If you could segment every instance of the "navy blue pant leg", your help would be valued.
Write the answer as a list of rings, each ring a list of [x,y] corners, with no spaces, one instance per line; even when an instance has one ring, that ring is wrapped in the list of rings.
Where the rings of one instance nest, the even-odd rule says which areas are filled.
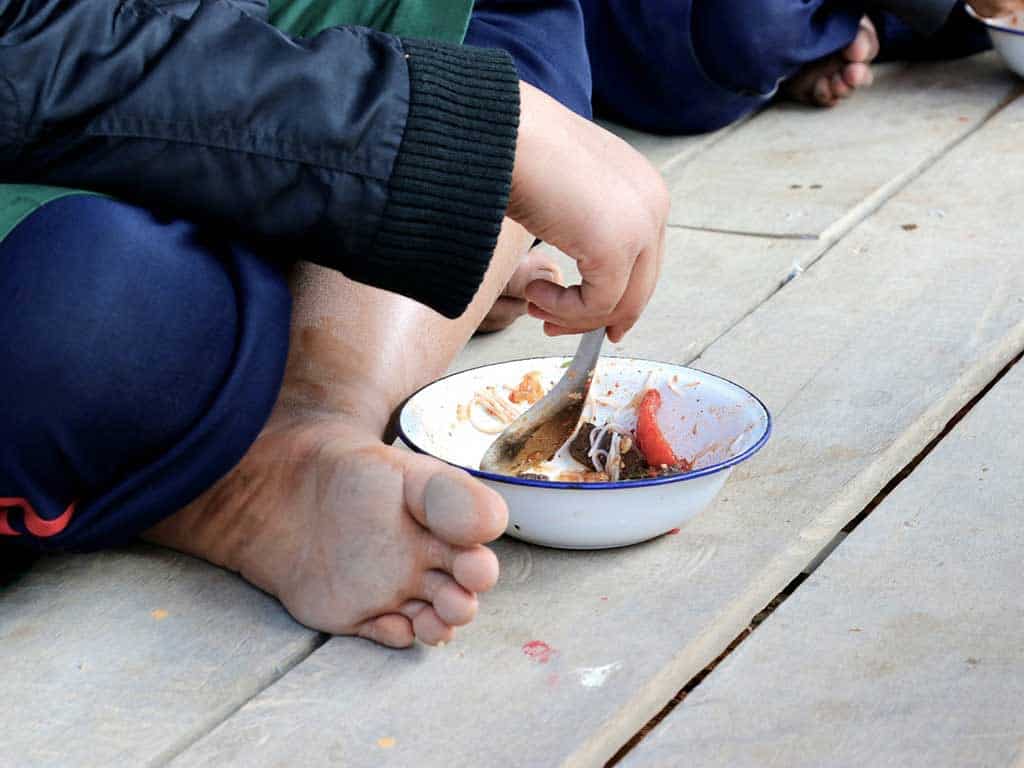
[[[199,495],[238,462],[265,423],[279,391],[287,352],[291,300],[286,281],[278,269],[238,245],[182,221],[159,218],[148,211],[108,199],[84,195],[64,198],[43,206],[15,228],[0,247],[0,540],[39,550],[85,550],[124,543]]]
[[[591,76],[585,41],[583,18],[578,0],[475,0],[472,14],[464,43],[478,47],[503,49],[512,55],[521,79],[540,89],[583,117],[591,118]]]
[[[701,133],[725,126],[765,104],[774,94],[780,81],[793,75],[800,67],[842,49],[854,39],[862,13],[851,9],[848,4],[813,0],[582,0],[593,79],[595,110],[625,124],[658,133]]]

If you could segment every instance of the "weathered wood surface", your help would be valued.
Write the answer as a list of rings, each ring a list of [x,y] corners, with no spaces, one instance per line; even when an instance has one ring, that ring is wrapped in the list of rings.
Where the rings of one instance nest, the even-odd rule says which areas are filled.
[[[765,398],[777,417],[777,436],[759,459],[737,471],[716,504],[677,535],[619,552],[567,553],[502,542],[504,582],[484,603],[482,617],[446,649],[392,653],[352,639],[334,639],[176,760],[175,766],[245,764],[448,765],[595,765],[609,756],[723,648],[941,428],[1024,344],[1024,278],[1017,241],[1006,231],[1007,211],[1022,210],[1023,169],[1005,162],[1017,152],[1024,119],[1024,100],[1007,109],[832,249],[809,270],[710,346],[697,364],[750,385]],[[676,339],[664,337],[661,357],[672,358]]]
[[[5,664],[0,679],[0,764],[14,766],[139,766],[163,760],[180,751],[311,651],[320,636],[294,623],[271,598],[248,587],[232,574],[168,551],[139,547],[131,551],[51,559],[36,565],[30,573],[0,593],[0,642]]]
[[[646,133],[613,123],[603,121],[599,121],[602,126],[618,135],[640,152],[654,165],[664,172],[671,167],[687,162],[741,126],[742,120],[713,133],[690,136],[663,136]]]
[[[623,762],[624,768],[663,766],[888,766],[906,768],[1009,766],[1024,758],[1024,653],[1021,646],[1024,611],[1020,555],[1024,552],[1024,475],[1021,471],[1021,436],[1024,432],[1024,364],[1017,364],[890,496],[861,523],[817,572],[663,721]]]
[[[13,662],[0,680],[0,698],[19,705],[4,707],[0,743],[5,753],[19,755],[19,765],[83,766],[159,762],[179,751],[230,714],[318,645],[318,635],[294,624],[275,602],[232,576],[192,559],[141,546],[128,553],[56,559],[36,565],[31,573],[0,595],[0,646]],[[770,293],[805,247],[747,238],[682,233],[671,236],[679,257],[669,269],[686,289],[681,298],[694,303],[702,298],[694,289],[701,274],[716,274],[715,286],[706,293],[714,306],[701,310],[699,332],[688,333],[684,352],[692,356]],[[616,127],[659,167],[694,155],[719,136],[663,139]],[[508,359],[521,343],[524,355],[557,352],[557,343],[543,338],[534,324],[523,321],[508,334],[491,359]],[[482,354],[493,353],[488,339],[480,344]],[[662,318],[647,321],[658,327]]]
[[[671,166],[666,173],[675,204],[670,221],[677,225],[766,235],[816,237],[844,230],[900,187],[951,145],[975,128],[1020,85],[991,54],[962,61],[920,65],[891,65],[880,67],[875,87],[858,92],[855,98],[830,110],[810,109],[797,105],[778,105],[756,116],[748,127],[730,134],[691,161]]]

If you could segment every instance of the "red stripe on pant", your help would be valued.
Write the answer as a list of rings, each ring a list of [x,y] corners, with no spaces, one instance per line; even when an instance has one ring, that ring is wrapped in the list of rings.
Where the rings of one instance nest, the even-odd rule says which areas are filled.
[[[76,502],[72,502],[60,516],[53,520],[46,520],[40,517],[31,504],[25,498],[10,498],[0,497],[0,535],[18,536],[22,534],[12,528],[8,519],[8,513],[11,508],[20,508],[23,513],[24,524],[29,533],[40,538],[46,538],[54,536],[64,531],[70,522],[74,512]]]

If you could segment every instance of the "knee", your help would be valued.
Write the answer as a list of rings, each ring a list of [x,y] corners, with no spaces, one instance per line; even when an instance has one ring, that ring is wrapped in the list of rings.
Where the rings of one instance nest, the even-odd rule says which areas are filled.
[[[0,359],[5,360],[4,412],[17,413],[22,428],[60,440],[85,431],[131,447],[132,453],[156,450],[170,436],[182,433],[213,396],[231,364],[238,322],[236,294],[229,269],[214,249],[196,241],[196,232],[186,224],[160,222],[145,211],[100,197],[78,196],[53,201],[22,222],[0,246]]]

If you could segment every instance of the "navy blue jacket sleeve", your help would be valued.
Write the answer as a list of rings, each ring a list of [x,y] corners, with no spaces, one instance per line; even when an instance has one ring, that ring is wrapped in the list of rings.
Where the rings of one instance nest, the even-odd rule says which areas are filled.
[[[311,39],[292,39],[229,1],[204,0],[186,17],[141,0],[0,0],[0,180],[87,188],[228,229],[232,234],[262,243],[264,252],[303,258],[336,268],[354,279],[407,295],[454,317],[470,302],[487,268],[507,202],[518,121],[518,77],[507,53],[397,38],[359,28],[333,28]]]

